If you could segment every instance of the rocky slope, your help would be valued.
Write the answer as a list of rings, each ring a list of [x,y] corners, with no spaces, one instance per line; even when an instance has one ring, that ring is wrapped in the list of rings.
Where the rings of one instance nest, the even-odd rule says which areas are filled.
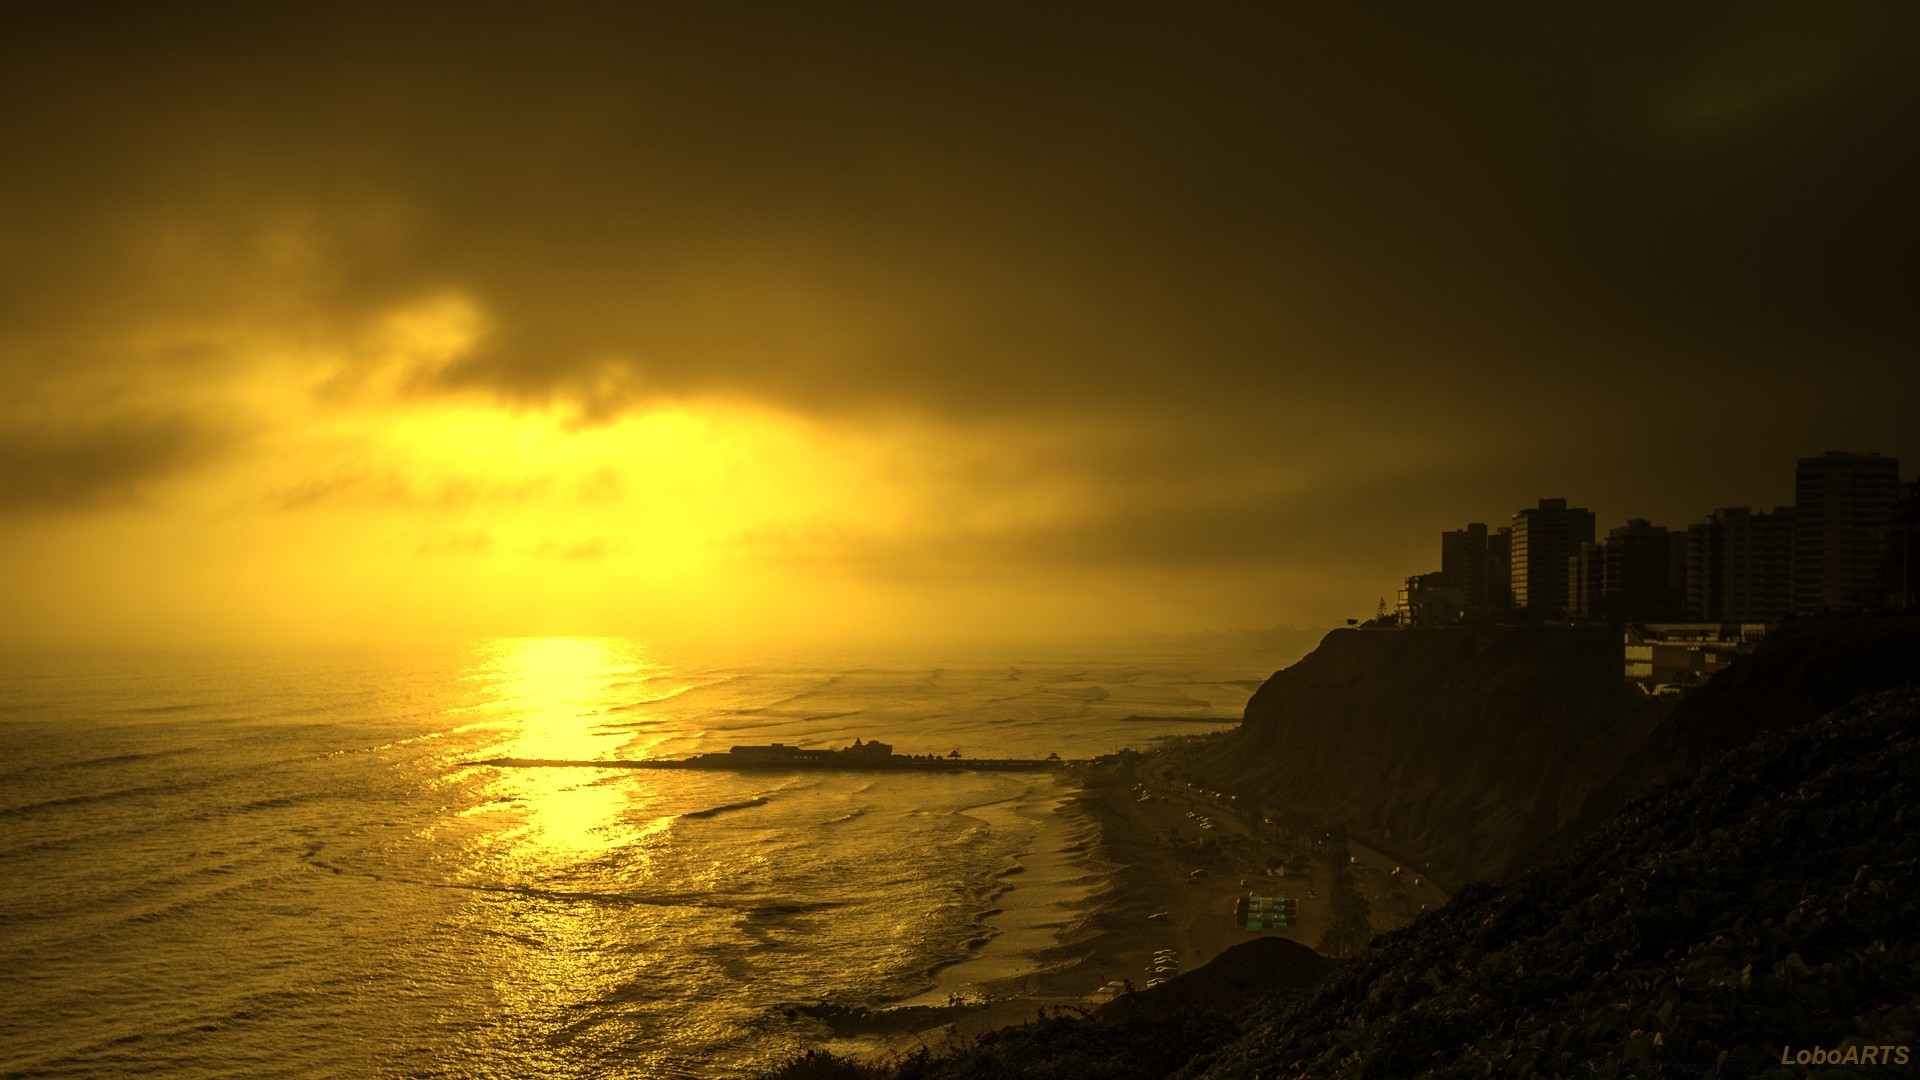
[[[1580,810],[1509,867],[1509,873],[1532,868],[1561,855],[1629,800],[1660,782],[1687,774],[1765,733],[1807,723],[1864,694],[1920,684],[1920,618],[1885,614],[1794,620],[1773,631],[1754,652],[1681,701],[1654,726],[1640,745],[1621,762],[1616,773],[1585,792]]]
[[[1243,724],[1203,754],[1198,771],[1215,785],[1349,828],[1427,866],[1450,883],[1500,877],[1517,857],[1538,847],[1578,814],[1592,794],[1613,778],[1663,717],[1666,706],[1644,700],[1624,685],[1619,632],[1605,627],[1487,626],[1438,629],[1333,631],[1312,654],[1273,676],[1250,700]]]
[[[915,1052],[896,1062],[871,1066],[817,1051],[767,1075],[766,1080],[970,1080],[974,1078],[1022,1078],[1026,1080],[1159,1080],[1209,1052],[1226,1047],[1246,1033],[1235,1019],[1255,1004],[1315,985],[1339,964],[1284,938],[1257,938],[1231,948],[1207,964],[1159,986],[1124,996],[1093,1012],[1065,1008],[1025,1024],[983,1033],[966,1046]]]
[[[1807,722],[1861,694],[1920,682],[1920,618],[1885,615],[1798,620],[1777,629],[1759,648],[1676,705],[1646,699],[1624,685],[1619,631],[1608,627],[1504,626],[1331,632],[1314,652],[1268,679],[1248,704],[1243,724],[1201,755],[1199,772],[1214,785],[1347,827],[1359,836],[1423,865],[1444,881],[1501,880],[1555,858],[1626,802],[1662,780],[1686,773],[1765,732]]]
[[[1230,998],[1190,1010],[1105,1010],[1090,1017],[1060,1016],[986,1036],[975,1046],[877,1069],[822,1057],[780,1075],[787,1077],[1083,1077],[1089,1080],[1174,1076],[1197,1080],[1261,1077],[1447,1077],[1587,1075],[1906,1076],[1920,1059],[1920,816],[1920,692],[1907,689],[1862,699],[1809,725],[1773,732],[1631,802],[1564,857],[1504,885],[1479,884],[1301,989],[1276,991],[1235,1012]],[[1829,1060],[1839,1067],[1783,1070],[1789,1062]],[[1297,986],[1315,973],[1294,963]]]
[[[1270,1001],[1241,1022],[1246,1035],[1190,1064],[1180,1075],[1193,1077],[1558,1075],[1665,1062],[1668,1075],[1758,1075],[1798,1049],[1903,1046],[1920,1051],[1920,831],[1920,694],[1906,691],[1863,700],[1813,724],[1771,735],[1625,807],[1566,857],[1505,886],[1480,884],[1404,930],[1389,934],[1303,997]]]

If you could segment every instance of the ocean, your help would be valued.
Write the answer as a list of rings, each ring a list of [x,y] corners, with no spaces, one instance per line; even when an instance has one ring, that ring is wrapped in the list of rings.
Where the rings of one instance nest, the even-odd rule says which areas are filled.
[[[725,1077],[830,1042],[822,1026],[785,1011],[793,1003],[937,1001],[1020,971],[1099,903],[1109,872],[1097,857],[1095,824],[1076,816],[1071,776],[1053,773],[747,773],[484,766],[475,759],[679,756],[771,741],[827,747],[880,738],[902,753],[1084,757],[1232,724],[1258,681],[1290,658],[1220,648],[1116,647],[1083,656],[972,655],[858,664],[818,659],[709,662],[614,638],[497,639],[434,653],[16,654],[0,660],[0,1076]]]

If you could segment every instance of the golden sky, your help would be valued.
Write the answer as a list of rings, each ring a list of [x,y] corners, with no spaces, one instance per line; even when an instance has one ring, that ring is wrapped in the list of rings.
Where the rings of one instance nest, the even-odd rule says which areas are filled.
[[[1321,624],[1365,613],[1404,575],[1437,566],[1436,532],[1560,494],[1598,510],[1603,529],[1631,514],[1679,526],[1721,505],[1790,503],[1793,458],[1830,449],[1878,450],[1920,465],[1917,398],[1914,14],[1897,8],[1833,5],[1333,12],[1316,5],[1158,6],[375,7],[51,5],[16,21],[0,56],[0,611],[8,639],[374,641],[498,634],[607,633],[721,642],[1071,634]]]

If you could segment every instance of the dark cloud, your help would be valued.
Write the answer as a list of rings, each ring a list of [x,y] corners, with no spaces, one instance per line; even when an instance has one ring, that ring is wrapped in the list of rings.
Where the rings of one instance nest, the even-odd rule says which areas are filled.
[[[1383,564],[1418,569],[1437,557],[1438,539],[1410,522],[1431,523],[1433,532],[1464,523],[1468,515],[1504,521],[1512,506],[1482,495],[1489,484],[1518,492],[1527,490],[1518,469],[1426,468],[1402,458],[1397,465],[1344,463],[1344,476],[1317,470],[1309,462],[1294,476],[1245,467],[1206,483],[1192,483],[1194,472],[1163,462],[1161,470],[1129,471],[1129,453],[1116,456],[1114,468],[1081,475],[1090,497],[1049,520],[988,529],[951,526],[926,543],[902,545],[888,541],[865,543],[779,535],[761,538],[769,548],[800,552],[799,558],[853,565],[890,579],[966,580],[993,574],[995,567],[1023,567],[1049,574],[1166,569],[1236,575],[1267,565],[1339,576],[1368,573]],[[990,489],[993,477],[976,475],[958,488]]]
[[[231,433],[186,417],[128,417],[83,427],[0,427],[0,513],[57,511],[127,504],[138,500],[149,486],[216,457],[233,443]]]
[[[1140,427],[1140,442],[1053,466],[1112,479],[1117,518],[1059,544],[1126,536],[1141,559],[1253,553],[1306,512],[1277,502],[1194,509],[1179,494],[1229,477],[1347,473],[1362,460],[1389,489],[1408,455],[1467,464],[1437,489],[1495,508],[1530,500],[1519,483],[1640,489],[1677,508],[1729,501],[1834,440],[1920,457],[1897,403],[1920,393],[1919,271],[1917,10],[1867,5],[1516,6],[1377,10],[1300,5],[806,6],[745,7],[388,8],[240,6],[228,10],[46,5],[1,47],[0,318],[43,354],[79,325],[242,312],[324,338],[436,290],[471,296],[492,326],[479,348],[433,378],[432,392],[476,392],[597,422],[659,397],[731,393],[816,413],[898,408],[967,419],[1098,417]],[[1408,506],[1384,490],[1377,505],[1325,497],[1315,514]]]

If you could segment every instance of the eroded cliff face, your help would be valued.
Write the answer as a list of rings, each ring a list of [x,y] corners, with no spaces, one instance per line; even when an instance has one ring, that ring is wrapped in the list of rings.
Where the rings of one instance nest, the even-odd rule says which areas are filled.
[[[1242,726],[1206,749],[1200,770],[1219,785],[1341,825],[1427,866],[1449,884],[1500,879],[1557,857],[1622,805],[1660,782],[1696,769],[1765,732],[1804,723],[1865,693],[1920,683],[1920,617],[1883,615],[1796,620],[1776,630],[1756,650],[1677,705],[1646,700],[1624,684],[1620,632],[1612,627],[1516,626],[1334,631],[1308,656],[1270,678],[1250,700]]]
[[[1648,1062],[1641,1075],[1788,1075],[1808,1072],[1777,1068],[1785,1049],[1915,1044],[1920,1016],[1920,831],[1914,828],[1911,793],[1920,783],[1920,696],[1908,689],[1862,698],[1812,723],[1778,730],[1736,748],[1627,804],[1558,859],[1512,881],[1464,889],[1442,908],[1374,944],[1301,995],[1273,996],[1237,1018],[1243,1034],[1173,1075],[1180,1077],[1324,1076],[1441,1077],[1492,1075],[1572,1076],[1628,1060]],[[1902,1075],[1899,1070],[1816,1070],[1813,1075]]]
[[[1661,782],[1687,775],[1767,732],[1803,725],[1865,694],[1920,685],[1920,616],[1885,614],[1793,619],[1770,633],[1755,650],[1676,705],[1621,765],[1617,774],[1593,789],[1576,815],[1509,867],[1509,873],[1533,868],[1557,857],[1626,803]]]
[[[1429,866],[1449,884],[1501,877],[1518,856],[1539,846],[1579,813],[1594,791],[1614,776],[1662,717],[1666,706],[1646,701],[1623,683],[1620,633],[1608,627],[1488,626],[1394,631],[1336,630],[1311,654],[1271,678],[1250,700],[1242,726],[1208,749],[1201,771],[1222,785],[1347,827]]]

